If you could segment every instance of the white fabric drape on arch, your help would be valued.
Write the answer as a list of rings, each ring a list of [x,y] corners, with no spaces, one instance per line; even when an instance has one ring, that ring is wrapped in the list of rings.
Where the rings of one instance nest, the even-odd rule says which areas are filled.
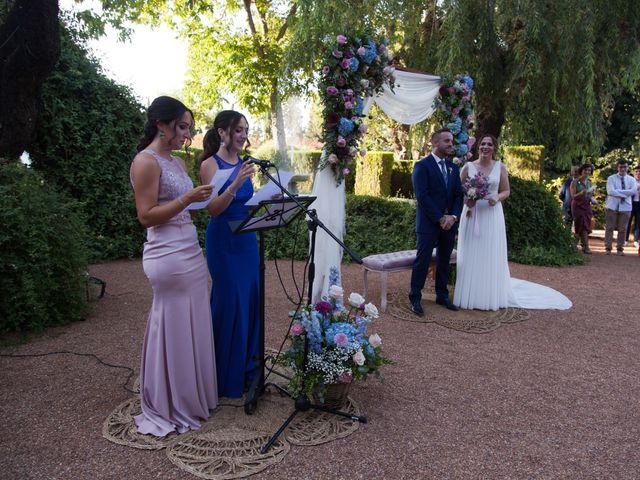
[[[414,124],[429,118],[434,112],[433,102],[437,95],[441,80],[439,76],[400,70],[396,70],[394,92],[386,84],[382,93],[377,96],[365,99],[363,114],[367,114],[374,102],[394,121],[404,124]],[[344,182],[337,186],[331,167],[326,167],[316,173],[312,193],[317,198],[312,207],[316,210],[318,218],[339,239],[344,239],[345,223],[345,206],[346,202]],[[312,297],[314,303],[327,294],[330,269],[335,266],[339,272],[343,249],[330,237],[319,228],[316,235],[315,273]],[[345,292],[346,296],[351,292]]]

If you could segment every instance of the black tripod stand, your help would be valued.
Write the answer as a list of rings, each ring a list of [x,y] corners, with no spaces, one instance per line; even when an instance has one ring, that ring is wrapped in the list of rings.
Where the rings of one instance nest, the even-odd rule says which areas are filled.
[[[321,228],[350,255],[356,263],[362,264],[361,258],[332,233],[318,218],[315,210],[308,208],[294,196],[271,175],[266,170],[266,165],[259,164],[262,173],[278,186],[287,200],[292,200],[307,216],[308,229],[311,235],[310,244],[310,256],[308,272],[308,304],[312,305],[313,286],[315,275],[315,254],[317,226]],[[330,413],[363,423],[367,423],[367,417],[359,416],[320,405],[313,404],[306,395],[302,395],[295,399],[293,411],[281,426],[261,449],[261,453],[266,453],[277,439],[292,421],[298,413],[307,411],[311,409],[318,410]],[[282,393],[292,398],[291,393],[277,384],[269,383],[268,385],[273,387]],[[308,340],[305,339],[304,356],[304,364],[305,366],[308,353]],[[264,384],[255,389],[261,394],[264,390]],[[263,380],[265,376],[260,376]]]

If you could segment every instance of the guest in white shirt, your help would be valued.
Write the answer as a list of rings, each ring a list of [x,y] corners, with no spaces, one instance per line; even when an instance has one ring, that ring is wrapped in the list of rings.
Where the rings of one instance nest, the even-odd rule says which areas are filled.
[[[618,173],[608,177],[607,182],[607,196],[605,206],[605,216],[606,222],[604,243],[605,243],[606,254],[610,254],[612,249],[613,233],[614,229],[618,231],[617,240],[617,255],[624,255],[624,246],[627,228],[632,210],[632,197],[637,194],[637,184],[635,179],[631,176],[627,174],[628,164],[626,160],[620,159],[617,163]]]
[[[635,167],[635,178],[637,186],[636,194],[632,198],[632,211],[627,230],[626,238],[627,244],[630,236],[633,232],[634,246],[638,248],[638,242],[640,238],[640,164]],[[635,224],[633,230],[631,229],[633,221]]]

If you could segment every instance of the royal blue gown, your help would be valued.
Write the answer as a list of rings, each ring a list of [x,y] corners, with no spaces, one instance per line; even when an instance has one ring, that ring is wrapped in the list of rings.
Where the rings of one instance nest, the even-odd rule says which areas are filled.
[[[212,281],[211,304],[215,346],[218,393],[222,396],[238,398],[242,396],[246,386],[252,380],[259,349],[260,306],[259,255],[256,233],[233,234],[228,222],[245,219],[249,210],[244,204],[253,196],[253,186],[250,179],[246,179],[236,193],[236,197],[219,216],[210,218],[206,232],[206,257]],[[237,165],[230,164],[214,154],[219,169],[235,169],[220,191],[220,195],[225,191],[238,174],[241,159]]]

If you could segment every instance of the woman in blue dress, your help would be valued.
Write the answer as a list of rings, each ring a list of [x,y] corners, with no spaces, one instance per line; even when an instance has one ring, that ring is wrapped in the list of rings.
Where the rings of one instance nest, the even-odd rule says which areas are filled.
[[[242,161],[238,153],[246,146],[248,134],[248,122],[241,113],[226,109],[216,116],[213,126],[203,138],[204,149],[201,156],[200,179],[204,185],[208,184],[219,169],[233,169],[232,174],[220,190],[219,195],[208,204],[207,209],[211,217],[206,230],[206,257],[212,281],[211,306],[215,345],[218,388],[219,395],[236,398],[240,397],[252,379],[259,355],[260,299],[259,268],[259,252],[255,233],[234,234],[229,225],[230,221],[242,220],[247,216],[248,208],[244,205],[253,195],[252,177],[255,172],[254,166]]]

